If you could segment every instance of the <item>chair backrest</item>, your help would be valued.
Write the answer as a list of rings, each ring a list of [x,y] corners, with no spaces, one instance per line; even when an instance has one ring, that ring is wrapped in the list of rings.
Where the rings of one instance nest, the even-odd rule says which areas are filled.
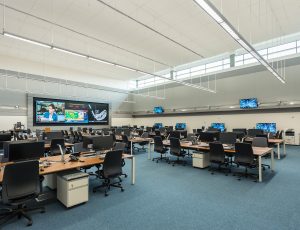
[[[121,150],[114,150],[106,153],[105,158],[103,164],[103,174],[105,178],[111,178],[119,176],[122,172],[122,155],[123,151]]]
[[[162,133],[158,130],[155,130],[155,134],[156,136],[160,136],[161,134]]]
[[[279,134],[278,139],[282,139],[283,137],[283,130],[281,130]]]
[[[254,160],[254,157],[252,145],[248,143],[235,143],[235,152],[236,150],[235,158],[235,162],[247,164],[253,164]]]
[[[127,135],[122,135],[122,142],[127,143],[129,143],[129,139],[128,139]]]
[[[255,147],[268,147],[268,139],[265,137],[254,137],[252,141],[252,146]]]
[[[163,141],[162,142],[162,137],[160,136],[154,136],[154,151],[157,152],[162,153],[164,148]]]
[[[221,163],[225,162],[225,154],[224,149],[222,143],[218,142],[211,142],[209,143],[210,151],[210,161],[212,162],[216,162]]]
[[[170,140],[170,152],[172,155],[176,155],[177,156],[181,155],[181,147],[180,140],[179,138],[175,138],[171,137]]]
[[[144,133],[140,136],[143,138],[149,138],[149,133],[147,132],[142,132]]]
[[[61,154],[60,149],[58,145],[62,145],[61,146],[64,152],[65,150],[65,140],[63,139],[52,139],[50,145],[50,151],[51,155],[59,155]]]
[[[5,205],[17,199],[26,198],[27,196],[36,195],[40,192],[39,177],[39,161],[24,161],[16,163],[7,165],[6,164],[3,175],[2,190],[2,200]]]

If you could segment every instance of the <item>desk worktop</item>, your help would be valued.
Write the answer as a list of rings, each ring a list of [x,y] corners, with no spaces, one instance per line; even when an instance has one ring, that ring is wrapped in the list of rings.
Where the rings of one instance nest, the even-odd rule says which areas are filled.
[[[43,162],[47,161],[51,163],[50,166],[46,167],[41,164],[40,165],[40,170],[39,174],[42,175],[50,174],[59,172],[72,169],[86,167],[101,164],[104,162],[104,158],[98,155],[99,156],[91,157],[85,157],[83,156],[84,154],[80,157],[80,161],[69,161],[69,155],[71,154],[66,154],[65,157],[65,163],[60,161],[61,160],[61,156],[53,156],[45,158],[41,158],[39,162]],[[13,162],[8,162],[6,163],[1,163],[0,165],[1,169],[0,174],[0,183],[2,182],[3,178],[3,173],[4,171],[3,166],[8,165],[6,164],[10,164]],[[123,154],[122,158],[125,159],[129,159],[133,157],[132,155],[127,154]]]

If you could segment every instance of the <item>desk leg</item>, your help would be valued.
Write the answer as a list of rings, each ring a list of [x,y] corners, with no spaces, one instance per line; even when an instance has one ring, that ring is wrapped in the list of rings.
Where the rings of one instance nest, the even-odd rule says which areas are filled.
[[[133,155],[133,142],[131,140],[131,155]]]
[[[258,164],[259,170],[259,182],[262,182],[262,160],[261,156],[258,157],[259,161],[259,166]]]
[[[149,140],[148,145],[148,160],[151,160],[151,144]]]
[[[274,151],[272,148],[271,153],[271,169],[273,173],[274,171]]]
[[[286,145],[284,140],[283,142],[283,147],[284,155],[286,158]]]
[[[277,152],[278,156],[278,159],[280,159],[280,144],[278,142],[277,146],[278,154]]]
[[[135,172],[136,174],[135,169],[136,171],[135,166],[135,157],[133,156],[131,160],[131,184],[134,185],[135,183],[135,175],[136,177]]]

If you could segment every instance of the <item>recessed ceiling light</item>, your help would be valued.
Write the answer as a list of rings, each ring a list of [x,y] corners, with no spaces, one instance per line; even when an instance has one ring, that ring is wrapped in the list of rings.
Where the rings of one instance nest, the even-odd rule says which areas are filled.
[[[294,102],[291,102],[288,104],[293,105],[294,105]]]

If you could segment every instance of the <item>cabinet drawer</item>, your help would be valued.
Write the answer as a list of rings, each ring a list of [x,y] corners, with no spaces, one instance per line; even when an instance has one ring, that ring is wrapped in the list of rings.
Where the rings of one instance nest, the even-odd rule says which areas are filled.
[[[68,181],[68,190],[74,189],[80,187],[89,185],[88,184],[88,177],[83,177],[85,178],[81,178],[74,180]]]

